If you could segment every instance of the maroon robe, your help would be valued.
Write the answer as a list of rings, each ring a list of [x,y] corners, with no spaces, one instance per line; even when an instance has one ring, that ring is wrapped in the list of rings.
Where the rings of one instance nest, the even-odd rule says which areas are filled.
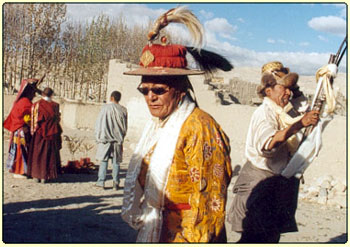
[[[62,131],[60,124],[59,104],[55,102],[42,99],[32,105],[32,118],[31,131],[33,136],[30,144],[28,164],[28,174],[34,178],[49,180],[57,178],[61,166],[60,151],[62,143],[61,135]]]

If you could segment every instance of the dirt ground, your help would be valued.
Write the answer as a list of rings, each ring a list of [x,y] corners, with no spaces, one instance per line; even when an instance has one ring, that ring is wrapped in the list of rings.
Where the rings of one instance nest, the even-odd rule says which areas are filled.
[[[4,244],[17,243],[130,243],[135,242],[137,233],[126,224],[120,217],[123,193],[123,189],[116,191],[112,189],[111,169],[107,177],[106,190],[92,186],[97,178],[97,170],[89,174],[62,174],[56,181],[45,184],[37,183],[30,179],[22,179],[14,178],[7,170],[3,170],[3,240]],[[300,232],[283,234],[280,243],[296,243],[300,244],[313,243],[343,243],[347,242],[346,225],[347,213],[345,208],[341,209],[303,201],[299,201],[296,218]],[[123,185],[128,164],[132,151],[129,147],[129,140],[126,140],[125,146],[124,161],[121,166],[121,185]],[[70,135],[85,136],[88,140],[93,141],[93,131],[85,131],[73,130],[65,128],[65,133]],[[229,225],[227,225],[228,242],[233,243],[239,239],[239,235],[231,231]],[[61,152],[63,165],[70,158],[70,154],[65,144]],[[4,153],[4,159],[7,158],[8,139],[5,134]],[[95,150],[91,149],[87,155],[93,159]],[[232,183],[229,192],[229,204],[232,197]]]

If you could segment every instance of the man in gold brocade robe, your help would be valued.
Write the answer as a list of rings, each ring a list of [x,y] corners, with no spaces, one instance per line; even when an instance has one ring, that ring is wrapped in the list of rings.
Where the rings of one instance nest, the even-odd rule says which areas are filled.
[[[229,155],[230,149],[228,138],[220,127],[211,116],[196,107],[186,120],[181,128],[177,142],[173,160],[170,166],[165,190],[163,214],[163,224],[160,238],[160,242],[208,242],[213,241],[226,242],[225,225],[225,206],[227,197],[226,193],[231,177],[231,168]],[[152,154],[153,148],[142,161],[141,174],[137,177],[141,187],[145,187],[146,174]]]
[[[122,216],[132,227],[139,230],[137,242],[226,242],[225,221],[225,208],[227,197],[227,190],[231,177],[230,148],[229,139],[219,125],[210,115],[199,109],[195,101],[189,93],[190,84],[187,75],[177,76],[152,76],[144,75],[138,89],[145,97],[146,102],[153,117],[147,125],[131,159],[125,183]]]
[[[165,27],[170,20],[189,20],[185,25],[190,25],[199,32],[195,36],[201,43],[202,39],[202,26],[194,15],[183,7],[178,7],[168,11],[158,18],[148,36],[149,44],[144,47],[140,61],[141,67],[135,70],[124,72],[124,74],[141,76],[141,82],[137,89],[143,95],[149,110],[153,118],[146,125],[139,142],[130,161],[125,181],[122,211],[122,218],[132,227],[138,230],[137,242],[226,242],[225,219],[225,211],[227,196],[227,191],[231,178],[230,148],[229,139],[216,121],[208,114],[199,108],[194,95],[193,88],[188,78],[189,75],[200,75],[213,69],[231,70],[233,67],[226,59],[215,53],[175,44],[169,44],[165,36],[160,37],[161,44],[153,43],[161,28]],[[204,70],[187,69],[186,53],[190,53]]]

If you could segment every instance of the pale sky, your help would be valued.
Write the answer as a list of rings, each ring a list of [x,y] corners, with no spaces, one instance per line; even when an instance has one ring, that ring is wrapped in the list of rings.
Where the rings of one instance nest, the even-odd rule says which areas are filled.
[[[223,55],[229,59],[236,67],[260,67],[268,61],[279,60],[292,70],[301,74],[314,74],[317,69],[328,63],[330,53],[336,53],[346,33],[347,23],[346,4],[302,3],[287,4],[265,3],[222,3],[218,4],[212,3],[185,3],[179,5],[186,5],[199,18],[205,29],[205,48]],[[67,12],[70,20],[86,22],[102,13],[106,14],[112,18],[116,18],[122,14],[129,25],[142,24],[146,25],[149,21],[153,21],[161,14],[171,8],[178,6],[178,3],[163,3],[143,4],[129,3],[125,4],[117,3],[106,3],[102,4],[90,3],[83,4],[79,3],[67,3]],[[186,37],[190,37],[184,25],[170,24],[167,28]],[[344,57],[339,70],[345,73],[346,57]]]

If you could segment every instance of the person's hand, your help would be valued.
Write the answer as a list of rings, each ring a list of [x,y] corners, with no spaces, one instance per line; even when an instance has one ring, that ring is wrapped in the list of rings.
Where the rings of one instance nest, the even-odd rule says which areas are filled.
[[[306,113],[302,119],[301,118],[301,122],[304,128],[305,127],[312,125],[315,126],[319,120],[319,111],[313,110],[311,111]]]

